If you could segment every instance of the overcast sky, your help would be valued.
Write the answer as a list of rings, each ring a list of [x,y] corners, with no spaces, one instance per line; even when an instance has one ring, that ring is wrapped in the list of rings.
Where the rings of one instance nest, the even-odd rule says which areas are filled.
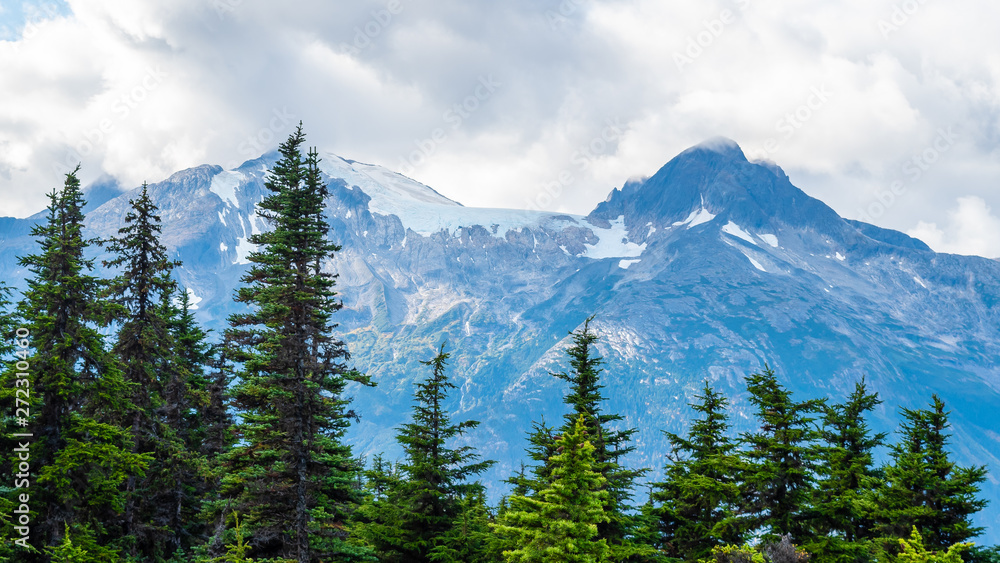
[[[206,162],[231,167],[277,145],[301,118],[310,143],[342,156],[399,170],[465,205],[549,209],[585,214],[629,177],[648,176],[685,148],[718,134],[738,141],[749,158],[769,158],[783,167],[796,185],[846,216],[917,235],[938,251],[1000,257],[1000,33],[1000,3],[983,0],[733,0],[686,2],[659,0],[414,0],[273,2],[268,0],[2,1],[0,15],[0,215],[26,216],[45,207],[45,196],[78,161],[85,184],[106,172],[130,187]]]

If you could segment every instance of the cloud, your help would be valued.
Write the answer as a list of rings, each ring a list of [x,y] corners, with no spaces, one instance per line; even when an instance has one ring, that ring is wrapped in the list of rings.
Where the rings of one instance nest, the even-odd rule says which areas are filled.
[[[983,1],[968,4],[926,3],[901,19],[892,0],[811,0],[791,6],[752,0],[717,0],[698,4],[652,0],[440,0],[301,1],[292,9],[273,3],[238,0],[161,0],[129,3],[98,0],[70,0],[69,9],[50,14],[36,10],[31,31],[0,45],[0,199],[4,214],[24,216],[42,208],[45,192],[61,182],[61,174],[82,161],[84,182],[109,172],[127,185],[160,180],[176,170],[208,162],[230,166],[270,148],[291,131],[287,124],[272,125],[276,113],[304,120],[310,143],[343,156],[400,169],[465,205],[523,207],[541,202],[551,209],[585,213],[628,177],[648,175],[686,147],[719,134],[738,140],[749,157],[767,157],[784,167],[798,186],[855,219],[894,182],[905,181],[905,190],[875,222],[906,231],[921,222],[946,225],[955,185],[997,209],[1000,203],[993,181],[1000,173],[1000,57],[1000,43],[991,24],[1000,18],[1000,5]],[[958,131],[958,142],[916,180],[903,169],[948,126]],[[499,85],[487,98],[475,96],[484,78]],[[620,134],[606,141],[608,122],[619,123]],[[960,28],[963,42],[949,39]]]
[[[906,234],[922,240],[938,252],[976,255],[992,258],[1000,258],[1000,217],[993,215],[991,208],[982,198],[972,196],[957,198],[957,206],[947,212],[947,221],[943,228],[934,223],[921,221]]]

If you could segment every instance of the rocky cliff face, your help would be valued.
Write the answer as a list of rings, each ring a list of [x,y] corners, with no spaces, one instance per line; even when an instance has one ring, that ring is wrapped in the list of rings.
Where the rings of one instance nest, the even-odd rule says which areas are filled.
[[[1000,497],[1000,261],[940,254],[904,234],[841,218],[831,208],[794,187],[776,164],[748,162],[735,142],[718,138],[683,152],[646,180],[629,181],[586,216],[463,207],[423,185],[385,169],[327,155],[322,166],[332,189],[328,210],[332,238],[344,248],[327,267],[336,272],[345,306],[338,319],[356,366],[376,377],[378,388],[354,390],[361,421],[349,434],[361,451],[395,451],[394,430],[408,415],[413,380],[427,375],[419,360],[429,359],[443,340],[454,354],[450,375],[459,387],[452,398],[457,419],[476,418],[484,423],[470,439],[499,464],[487,478],[497,481],[518,466],[531,420],[561,418],[562,385],[547,372],[567,369],[563,355],[568,333],[593,314],[607,363],[604,379],[608,410],[626,415],[626,424],[640,428],[634,464],[660,469],[666,447],[659,430],[681,431],[689,416],[688,401],[706,378],[733,398],[735,422],[741,431],[751,427],[741,378],[769,363],[799,396],[843,398],[863,374],[885,399],[874,426],[894,430],[899,406],[922,407],[937,392],[953,411],[953,447],[962,463],[986,464],[992,473],[983,494]],[[178,173],[150,188],[164,220],[164,241],[184,264],[177,275],[192,295],[202,321],[219,334],[228,314],[240,310],[231,298],[253,250],[246,237],[266,227],[253,212],[265,193],[263,178],[277,154],[269,153],[229,171],[206,165]],[[24,283],[13,257],[32,249],[28,229],[35,219],[0,219],[0,269],[7,280]],[[106,200],[87,216],[93,236],[108,236],[116,232],[132,192]],[[979,521],[990,528],[988,541],[1000,541],[1000,503],[994,503]]]

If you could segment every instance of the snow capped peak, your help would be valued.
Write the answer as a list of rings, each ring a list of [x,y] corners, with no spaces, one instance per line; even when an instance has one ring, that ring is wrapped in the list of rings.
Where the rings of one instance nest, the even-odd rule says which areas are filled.
[[[357,186],[370,196],[374,205],[381,207],[397,207],[414,203],[450,206],[461,206],[461,204],[443,196],[431,188],[407,177],[377,165],[373,165],[342,158],[332,153],[326,153],[320,163],[320,169],[330,177],[342,179],[350,186]]]
[[[739,160],[746,160],[744,153],[738,144],[731,139],[721,136],[714,136],[688,149],[685,153],[693,151],[701,150],[713,152],[720,155],[738,159]]]

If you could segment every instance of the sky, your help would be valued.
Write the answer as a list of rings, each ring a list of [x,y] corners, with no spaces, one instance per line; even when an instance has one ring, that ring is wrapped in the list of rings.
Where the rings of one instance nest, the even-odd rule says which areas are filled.
[[[43,209],[49,193],[78,162],[84,185],[107,173],[127,187],[163,180],[175,171],[207,163],[230,168],[275,147],[303,120],[309,144],[350,159],[382,165],[410,176],[468,206],[542,209],[585,214],[629,178],[649,176],[682,150],[716,135],[736,140],[749,158],[779,163],[796,185],[845,216],[916,235],[938,251],[1000,258],[1000,33],[1000,3],[986,0],[731,0],[688,2],[665,0],[305,0],[281,3],[263,0],[1,0],[0,5],[0,215],[23,217]]]

